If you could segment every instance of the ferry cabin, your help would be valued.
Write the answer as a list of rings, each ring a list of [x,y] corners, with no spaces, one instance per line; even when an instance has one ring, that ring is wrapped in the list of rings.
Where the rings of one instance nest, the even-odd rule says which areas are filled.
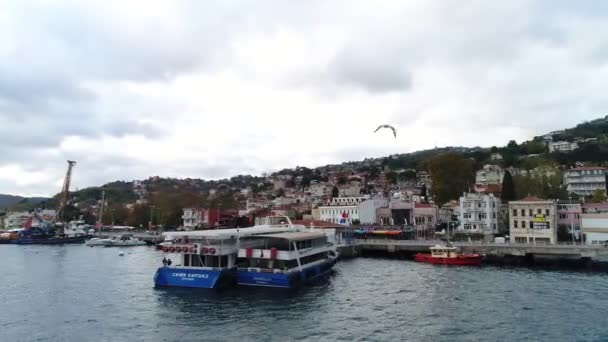
[[[286,232],[256,236],[241,241],[238,257],[238,284],[243,285],[281,287],[289,288],[309,282],[327,273],[334,265],[336,256],[333,246],[328,242],[325,234],[321,232]]]

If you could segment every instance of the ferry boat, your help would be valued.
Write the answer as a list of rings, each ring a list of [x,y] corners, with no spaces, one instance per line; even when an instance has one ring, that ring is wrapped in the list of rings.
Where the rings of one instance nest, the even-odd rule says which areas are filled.
[[[287,217],[268,217],[262,225],[246,228],[227,229],[181,232],[169,232],[164,235],[169,236],[174,241],[161,247],[164,252],[169,253],[168,258],[163,259],[164,264],[155,272],[154,281],[156,286],[168,286],[206,288],[211,289],[235,284],[237,271],[237,256],[239,249],[240,238],[251,236],[301,230],[303,226],[293,225]],[[171,259],[171,255],[178,257],[175,262]]]
[[[303,232],[287,232],[252,236],[243,240],[238,253],[239,259],[238,264],[237,285],[287,288],[292,288],[311,283],[328,274],[336,262],[338,255],[333,245],[329,243],[325,234],[321,232],[301,231]]]
[[[481,264],[483,257],[481,254],[462,254],[458,252],[457,248],[449,244],[445,245],[447,246],[436,245],[430,248],[431,253],[417,253],[414,258],[415,261],[447,265],[468,265],[475,266]]]

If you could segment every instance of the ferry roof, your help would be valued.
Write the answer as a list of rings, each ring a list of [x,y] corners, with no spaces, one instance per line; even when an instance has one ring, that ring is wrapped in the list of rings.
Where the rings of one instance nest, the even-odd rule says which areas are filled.
[[[232,237],[241,236],[241,237],[255,235],[281,232],[294,231],[300,227],[292,225],[293,226],[283,225],[264,225],[262,226],[257,226],[244,228],[224,229],[193,231],[167,232],[163,233],[163,235],[173,238],[186,237],[195,239],[197,238],[220,239],[228,239]]]
[[[285,233],[268,234],[260,235],[257,237],[269,238],[273,238],[284,239],[292,241],[297,241],[310,240],[325,237],[325,234],[322,232],[283,232]]]

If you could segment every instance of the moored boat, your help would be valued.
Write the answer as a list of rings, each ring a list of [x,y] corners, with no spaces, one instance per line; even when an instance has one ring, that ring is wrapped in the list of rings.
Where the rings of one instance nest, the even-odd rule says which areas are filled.
[[[167,253],[169,258],[163,258],[163,266],[158,268],[154,277],[155,286],[209,288],[217,288],[235,284],[237,272],[237,256],[239,249],[240,238],[249,236],[299,230],[300,226],[292,225],[288,219],[281,217],[279,221],[272,218],[267,218],[267,224],[246,228],[180,232],[171,232],[164,234],[171,237],[172,243],[161,246],[161,250]],[[177,258],[175,263],[171,260],[172,256]]]
[[[286,232],[253,236],[242,241],[238,254],[239,258],[237,276],[237,285],[288,288],[293,288],[312,283],[328,274],[336,262],[337,258],[337,253],[333,245],[327,242],[327,237],[323,232]]]
[[[483,259],[483,255],[479,254],[463,254],[459,253],[457,248],[448,244],[447,246],[436,245],[429,248],[431,252],[430,254],[426,253],[417,253],[414,258],[415,261],[446,265],[466,265],[473,266],[480,265]]]

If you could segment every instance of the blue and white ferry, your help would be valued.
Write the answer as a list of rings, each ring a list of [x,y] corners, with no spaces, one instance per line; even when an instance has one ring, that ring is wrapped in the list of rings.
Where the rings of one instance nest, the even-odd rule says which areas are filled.
[[[240,239],[256,235],[271,234],[302,230],[303,226],[294,225],[285,217],[268,217],[262,225],[246,228],[210,230],[182,232],[170,232],[163,234],[173,242],[162,244],[161,249],[168,254],[163,261],[163,266],[158,268],[154,277],[155,286],[160,286],[206,288],[211,289],[235,284],[237,275],[237,256],[239,249]]]
[[[301,231],[297,232],[284,232],[251,236],[243,239],[238,254],[239,258],[238,262],[237,285],[285,288],[294,288],[306,284],[312,283],[328,274],[336,262],[338,255],[333,244],[329,243],[325,233],[310,231]]]

